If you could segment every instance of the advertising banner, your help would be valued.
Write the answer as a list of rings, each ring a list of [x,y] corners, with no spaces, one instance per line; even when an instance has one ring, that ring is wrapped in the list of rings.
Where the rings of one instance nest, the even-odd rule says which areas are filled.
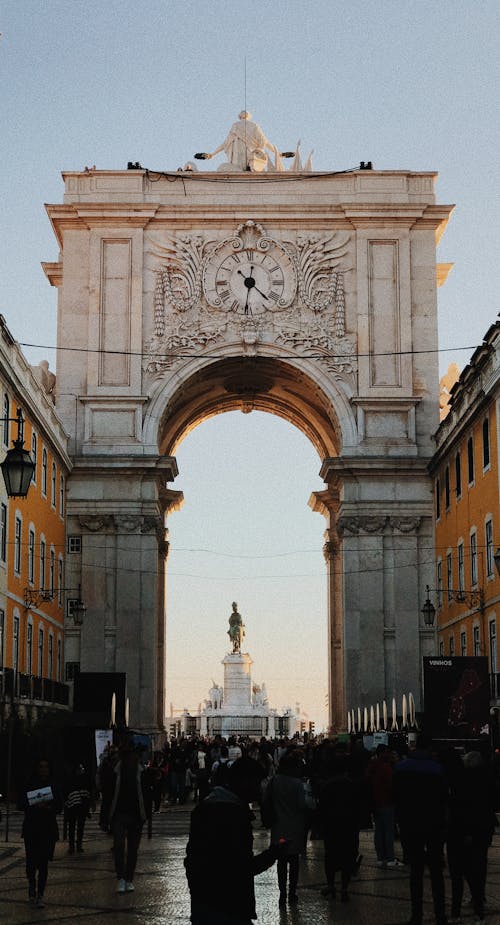
[[[424,730],[435,739],[465,739],[476,738],[489,732],[489,702],[490,698],[488,668],[488,658],[481,656],[462,657],[452,656],[437,656],[423,658],[424,676]]]

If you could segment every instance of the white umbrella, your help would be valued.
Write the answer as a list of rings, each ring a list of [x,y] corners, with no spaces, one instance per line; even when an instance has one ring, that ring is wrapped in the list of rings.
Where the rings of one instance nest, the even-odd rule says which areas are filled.
[[[351,734],[351,715],[350,711],[348,711],[347,718],[347,730],[348,734]]]
[[[409,696],[409,704],[410,726],[413,728],[419,728],[416,720],[416,714],[415,703],[414,698],[412,693],[410,691]]]
[[[127,727],[129,726],[129,722],[130,702],[128,697],[126,698],[125,709],[125,726]]]
[[[388,728],[388,715],[387,704],[385,700],[383,700],[382,711],[383,709],[383,729],[386,731]]]
[[[380,729],[380,706],[378,702],[377,701],[376,708],[376,730],[379,731]]]
[[[367,707],[364,707],[363,714],[363,728],[364,732],[368,732],[368,712]]]
[[[370,731],[373,733],[375,730],[375,717],[374,708],[372,704],[370,707]]]
[[[394,696],[392,699],[392,718],[391,731],[398,731],[397,717],[396,700]]]
[[[117,693],[113,692],[111,702],[110,725],[112,728],[115,724],[116,716],[116,694]]]
[[[358,706],[357,711],[357,727],[358,733],[362,731],[361,709]]]
[[[407,698],[404,693],[402,696],[402,728],[406,728],[408,724],[408,719]]]
[[[352,729],[353,733],[356,732],[355,714],[354,707],[351,711],[352,717]]]

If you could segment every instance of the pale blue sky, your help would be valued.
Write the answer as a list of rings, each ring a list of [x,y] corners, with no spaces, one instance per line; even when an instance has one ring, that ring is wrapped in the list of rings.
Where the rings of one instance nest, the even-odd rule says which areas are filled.
[[[56,293],[44,280],[39,261],[57,259],[57,247],[42,203],[62,201],[61,172],[95,164],[101,168],[125,168],[129,159],[153,169],[176,169],[200,150],[214,150],[245,101],[244,62],[247,70],[246,104],[271,139],[284,150],[302,139],[304,153],[313,147],[315,169],[348,169],[370,158],[378,169],[438,170],[437,195],[440,202],[458,204],[439,249],[439,259],[456,265],[439,297],[441,369],[453,359],[463,366],[474,347],[497,314],[499,226],[498,191],[499,116],[498,111],[500,6],[497,2],[367,0],[363,3],[223,0],[208,2],[59,0],[5,0],[0,14],[0,114],[2,127],[0,289],[0,310],[16,338],[24,344],[55,344]],[[318,487],[319,460],[306,439],[282,422],[265,415],[223,415],[199,427],[178,449],[181,476],[175,485],[186,492],[186,508],[171,520],[171,540],[177,549],[211,548],[211,554],[172,552],[169,569],[169,698],[178,706],[197,704],[220,667],[231,600],[237,599],[248,625],[247,645],[254,659],[257,680],[265,679],[276,706],[299,699],[317,719],[326,689],[324,564],[321,553],[323,522],[306,507],[310,491]],[[193,614],[200,614],[199,640],[186,658],[178,639]],[[266,463],[269,444],[279,465],[274,476]],[[262,552],[291,553],[278,559],[257,559]],[[33,361],[52,353],[24,348]],[[220,473],[225,458],[233,454],[239,462]],[[244,559],[213,555],[237,551]]]

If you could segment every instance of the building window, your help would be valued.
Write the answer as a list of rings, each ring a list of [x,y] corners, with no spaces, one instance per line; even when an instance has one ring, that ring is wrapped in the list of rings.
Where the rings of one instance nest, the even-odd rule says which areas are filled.
[[[26,674],[31,675],[32,673],[32,656],[33,634],[33,627],[31,621],[27,625],[26,648]]]
[[[468,438],[467,445],[468,471],[468,484],[471,485],[474,481],[474,457],[473,440],[472,436]]]
[[[450,636],[449,639],[449,655],[454,657],[455,653],[455,641],[454,636]]]
[[[63,475],[61,475],[59,481],[59,513],[62,518],[64,516],[65,488],[65,480]]]
[[[47,452],[45,447],[42,452],[42,474],[41,491],[43,495],[47,496],[47,471],[48,461]]]
[[[456,491],[457,501],[461,496],[462,492],[461,477],[461,459],[460,452],[457,452],[455,459],[455,473],[456,487]]]
[[[5,614],[3,610],[0,610],[0,669],[3,669],[4,665],[4,656],[5,634]]]
[[[450,467],[446,466],[445,473],[445,507],[448,512],[450,505],[450,473],[449,468]]]
[[[38,634],[38,660],[37,671],[38,677],[43,677],[43,666],[44,644],[44,630],[40,626]]]
[[[33,584],[35,580],[35,534],[34,529],[30,527],[29,532],[28,555],[28,582]]]
[[[483,470],[490,466],[490,442],[489,423],[489,419],[485,418],[482,425],[482,439],[483,461]]]
[[[458,590],[460,593],[464,592],[465,588],[464,556],[464,547],[463,542],[460,542],[457,547],[458,555]]]
[[[480,636],[480,628],[476,624],[473,628],[473,655],[478,657],[481,653]]]
[[[440,558],[437,563],[437,602],[439,609],[443,604],[443,585],[442,562]]]
[[[447,597],[448,601],[452,601],[453,577],[452,552],[448,552],[446,557],[447,567]]]
[[[46,571],[46,544],[43,538],[40,541],[40,588],[43,589],[45,588]]]
[[[61,679],[61,675],[62,653],[62,645],[61,640],[62,639],[58,638],[57,643],[56,666],[56,677],[59,682]]]
[[[50,551],[49,577],[49,587],[52,596],[55,592],[55,552],[53,548],[51,548]]]
[[[486,569],[488,577],[492,577],[494,573],[494,563],[493,540],[493,533],[492,520],[488,519],[485,524],[485,534],[486,556]]]
[[[20,516],[16,514],[15,521],[14,552],[14,570],[17,575],[19,575],[21,570],[21,555],[22,533],[22,521]]]
[[[48,644],[48,678],[52,680],[53,674],[53,637],[52,633],[49,633]]]
[[[51,504],[54,509],[56,505],[56,492],[57,478],[56,465],[54,461],[51,468]]]
[[[69,535],[67,545],[68,553],[81,553],[82,547],[82,540],[81,536],[77,535]]]
[[[63,600],[63,560],[61,556],[59,556],[58,561],[58,604],[61,608]]]
[[[37,453],[37,435],[34,430],[32,433],[31,448],[31,456],[34,466],[32,478],[32,482],[36,484],[36,475]]]
[[[462,631],[460,635],[460,647],[461,651],[460,653],[462,657],[466,656],[467,654],[467,638],[466,631]]]
[[[76,675],[78,675],[80,670],[80,662],[67,662],[65,668],[65,678],[68,683],[75,680]]]
[[[492,619],[489,623],[489,643],[490,665],[490,670],[492,674],[498,674],[498,658],[497,649],[496,626],[496,620]]]
[[[477,543],[477,535],[475,531],[470,534],[470,557],[471,579],[471,583],[472,587],[476,586],[478,582]]]
[[[9,397],[5,392],[3,403],[3,414],[4,418],[2,428],[2,442],[5,447],[9,447],[9,431],[10,425],[9,421],[10,415],[10,402]]]
[[[19,668],[19,641],[20,621],[19,616],[15,615],[13,623],[13,664],[14,672],[18,674]]]
[[[0,509],[0,557],[2,562],[6,562],[7,540],[7,505],[1,502]]]
[[[444,656],[444,641],[441,639],[439,642],[439,654],[440,656]]]
[[[439,520],[440,516],[440,479],[437,477],[435,485],[435,495],[436,515],[436,519]]]

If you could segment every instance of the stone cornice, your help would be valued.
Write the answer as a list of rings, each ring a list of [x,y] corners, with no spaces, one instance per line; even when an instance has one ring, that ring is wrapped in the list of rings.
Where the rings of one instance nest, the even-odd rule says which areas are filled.
[[[418,475],[426,476],[429,460],[423,457],[410,457],[402,458],[364,456],[346,457],[328,457],[323,461],[320,471],[320,476],[327,482],[332,479],[344,478],[348,476],[354,478],[363,477],[367,475],[391,479],[395,477],[402,478]]]
[[[63,274],[63,267],[62,262],[42,262],[41,264],[43,271],[51,286],[58,287],[62,286]]]
[[[103,455],[94,455],[74,458],[72,474],[75,479],[83,476],[88,477],[90,472],[94,476],[116,479],[117,475],[138,477],[140,475],[147,478],[160,477],[166,481],[173,481],[178,474],[177,460],[173,456],[145,456],[135,457],[115,455],[111,456]]]

